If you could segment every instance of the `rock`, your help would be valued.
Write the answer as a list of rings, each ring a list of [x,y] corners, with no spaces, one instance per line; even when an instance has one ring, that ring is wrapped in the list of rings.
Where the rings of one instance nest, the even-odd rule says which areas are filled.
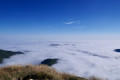
[[[29,75],[25,77],[24,76],[23,80],[34,80],[38,79],[38,76],[36,75]]]

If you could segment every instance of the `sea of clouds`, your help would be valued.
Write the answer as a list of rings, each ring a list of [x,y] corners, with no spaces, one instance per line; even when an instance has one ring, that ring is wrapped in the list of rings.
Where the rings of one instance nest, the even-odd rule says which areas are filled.
[[[48,58],[57,58],[59,59],[58,63],[52,66],[53,67],[57,70],[61,72],[66,72],[82,77],[88,77],[93,76],[100,77],[106,79],[106,78],[110,80],[120,80],[120,53],[114,51],[114,49],[119,49],[120,47],[120,41],[118,40],[82,40],[78,41],[30,41],[25,41],[19,42],[21,41],[16,42],[4,41],[0,41],[0,49],[14,51],[20,51],[25,53],[26,54],[15,55],[8,59],[4,59],[3,64],[0,64],[0,66],[10,65],[17,64],[23,64],[21,65],[32,64],[37,65],[41,63],[41,61],[42,61]]]

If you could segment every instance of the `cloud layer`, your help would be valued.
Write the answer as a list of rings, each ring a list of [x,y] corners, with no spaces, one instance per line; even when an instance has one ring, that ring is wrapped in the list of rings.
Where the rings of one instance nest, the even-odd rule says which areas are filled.
[[[41,42],[43,41],[35,42],[0,42],[0,49],[16,51],[21,51],[25,53],[23,56],[23,54],[19,55],[12,56],[10,59],[4,59],[4,63],[0,65],[1,66],[16,64],[20,64],[24,65],[28,64],[32,64],[36,65],[41,63],[44,59],[51,58],[58,58],[59,60],[58,64],[53,65],[53,67],[62,72],[67,72],[80,76],[84,77],[95,76],[104,78],[108,78],[110,80],[119,80],[120,78],[120,57],[120,53],[114,52],[114,49],[119,49],[120,47],[120,42],[118,41],[104,41],[82,41],[82,40],[78,42],[73,41],[69,42],[65,41],[60,42],[56,41],[49,41]],[[51,44],[55,46],[51,46],[50,46]],[[54,45],[58,45],[56,46]]]

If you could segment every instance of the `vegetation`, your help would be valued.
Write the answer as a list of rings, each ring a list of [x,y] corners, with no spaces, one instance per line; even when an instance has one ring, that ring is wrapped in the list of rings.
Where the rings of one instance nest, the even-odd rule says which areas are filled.
[[[45,59],[45,60],[41,62],[41,64],[45,64],[49,66],[53,66],[52,65],[57,63],[58,59]]]
[[[74,76],[74,75],[64,73],[60,73],[56,71],[56,70],[52,68],[47,66],[48,65],[44,65],[36,66],[30,65],[24,66],[18,65],[14,66],[16,65],[13,66],[8,66],[0,68],[0,80],[87,80],[89,80],[87,79],[83,78]],[[90,80],[100,80],[95,78],[94,79],[90,78],[92,79],[89,79]]]
[[[0,48],[0,62],[1,64],[4,58],[9,58],[14,55],[19,54],[23,54],[25,53],[19,52],[8,51],[2,50]]]
[[[120,49],[115,49],[114,51],[116,52],[120,52]]]

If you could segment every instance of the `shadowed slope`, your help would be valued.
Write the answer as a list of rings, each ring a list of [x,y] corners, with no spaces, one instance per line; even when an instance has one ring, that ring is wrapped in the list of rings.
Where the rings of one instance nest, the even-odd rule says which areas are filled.
[[[45,59],[45,60],[41,62],[41,64],[45,64],[49,66],[51,66],[57,63],[58,59]]]
[[[1,64],[4,58],[9,58],[14,55],[19,54],[25,54],[21,52],[16,52],[3,50],[0,49],[0,62]]]

